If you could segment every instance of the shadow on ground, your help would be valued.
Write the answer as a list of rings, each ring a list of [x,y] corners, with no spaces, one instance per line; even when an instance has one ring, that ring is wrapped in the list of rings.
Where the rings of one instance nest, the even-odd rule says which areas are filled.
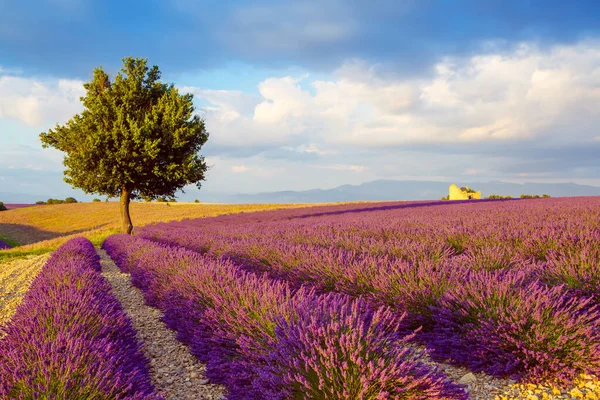
[[[90,228],[70,231],[66,232],[55,232],[42,230],[32,226],[19,224],[0,223],[0,234],[1,234],[17,242],[21,245],[31,244],[60,237],[72,235],[90,231]],[[109,224],[103,224],[92,229],[95,229],[101,228]]]
[[[404,209],[427,207],[445,205],[470,204],[479,204],[489,202],[502,202],[520,200],[518,199],[482,199],[480,200],[463,200],[441,201],[428,201],[400,202],[402,203],[392,202],[383,205],[367,206],[361,205],[343,209],[323,212],[307,213],[291,217],[289,219],[307,218],[334,215],[338,215],[350,213],[358,213]]]

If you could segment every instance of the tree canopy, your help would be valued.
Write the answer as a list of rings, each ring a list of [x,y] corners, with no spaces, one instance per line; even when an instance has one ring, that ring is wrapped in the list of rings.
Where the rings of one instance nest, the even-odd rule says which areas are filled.
[[[40,134],[43,147],[53,147],[66,153],[64,160],[66,182],[86,192],[121,198],[122,230],[131,234],[132,226],[129,214],[129,203],[131,199],[145,198],[174,197],[176,192],[189,184],[196,184],[199,188],[208,168],[203,157],[198,154],[208,138],[204,121],[194,114],[193,94],[180,94],[174,85],[160,82],[161,72],[157,66],[147,67],[147,59],[127,57],[123,59],[123,66],[113,81],[101,67],[94,69],[92,80],[84,84],[86,94],[81,99],[84,110],[65,123]]]

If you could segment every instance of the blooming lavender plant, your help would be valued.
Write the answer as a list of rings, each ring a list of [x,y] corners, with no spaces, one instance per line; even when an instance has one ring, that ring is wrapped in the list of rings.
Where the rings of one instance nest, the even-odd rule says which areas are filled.
[[[148,373],[148,361],[142,353],[131,323],[118,302],[112,295],[110,286],[99,273],[100,267],[97,254],[88,239],[78,238],[71,240],[62,246],[53,254],[34,281],[14,317],[4,329],[6,336],[0,340],[0,398],[30,399],[160,399],[155,395]]]
[[[600,312],[596,305],[590,305],[591,298],[576,298],[567,296],[563,286],[551,287],[530,280],[526,273],[510,271],[490,272],[473,272],[464,285],[452,287],[440,300],[439,305],[435,310],[436,325],[429,344],[435,349],[439,358],[450,358],[456,362],[468,365],[472,369],[503,377],[507,376],[529,382],[554,381],[560,383],[569,383],[581,373],[600,374]]]
[[[336,399],[342,398],[373,399],[396,398],[464,399],[468,396],[460,387],[450,382],[440,373],[420,363],[415,352],[409,349],[397,329],[403,319],[384,308],[373,311],[366,301],[352,299],[342,294],[319,296],[313,290],[302,287],[294,289],[285,281],[271,279],[268,275],[243,272],[229,260],[221,260],[182,249],[157,244],[130,236],[116,235],[108,238],[102,245],[122,268],[131,273],[134,280],[146,293],[149,300],[164,310],[166,324],[178,332],[178,338],[188,344],[194,354],[207,364],[207,375],[212,381],[227,384],[230,399],[287,399],[291,398]]]

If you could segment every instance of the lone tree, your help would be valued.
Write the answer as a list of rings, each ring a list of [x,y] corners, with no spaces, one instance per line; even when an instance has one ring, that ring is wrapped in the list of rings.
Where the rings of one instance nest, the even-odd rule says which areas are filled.
[[[80,98],[85,109],[66,123],[40,134],[43,147],[53,147],[66,153],[63,163],[65,167],[65,181],[75,187],[81,188],[86,192],[120,198],[122,232],[130,234],[133,229],[129,209],[131,199],[146,198],[155,199],[163,196],[174,197],[175,192],[194,182],[199,188],[208,168],[203,157],[197,154],[208,138],[204,123],[194,112],[193,94],[180,94],[173,84],[167,84],[160,81],[161,73],[157,66],[147,68],[147,59],[129,57],[122,60],[124,65],[112,81],[101,67],[95,69],[92,80],[84,85],[87,94]]]

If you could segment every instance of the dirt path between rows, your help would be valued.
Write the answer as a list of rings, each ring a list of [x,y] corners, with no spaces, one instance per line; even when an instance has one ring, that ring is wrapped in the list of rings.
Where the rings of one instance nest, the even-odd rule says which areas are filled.
[[[126,313],[132,321],[139,340],[143,343],[144,352],[151,362],[151,379],[158,393],[169,400],[196,400],[203,399],[210,400],[225,399],[225,390],[222,386],[209,384],[203,375],[205,368],[189,351],[187,347],[176,339],[175,333],[166,327],[160,319],[162,315],[161,311],[144,303],[142,292],[131,284],[130,275],[121,272],[104,250],[98,250],[101,260],[102,274],[112,286],[114,295],[121,303]]]

